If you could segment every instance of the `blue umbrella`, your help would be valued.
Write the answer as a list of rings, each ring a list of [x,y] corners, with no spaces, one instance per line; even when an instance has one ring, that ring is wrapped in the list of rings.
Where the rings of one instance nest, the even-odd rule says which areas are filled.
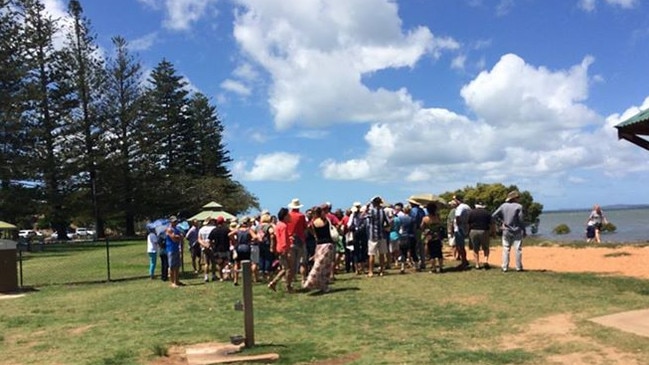
[[[146,227],[148,231],[153,231],[157,234],[159,234],[166,229],[166,228],[169,224],[169,220],[166,218],[161,218],[146,224]]]

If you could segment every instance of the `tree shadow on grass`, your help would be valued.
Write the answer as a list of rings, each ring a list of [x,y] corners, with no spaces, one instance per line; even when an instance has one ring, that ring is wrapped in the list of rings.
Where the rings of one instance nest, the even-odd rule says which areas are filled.
[[[329,295],[334,294],[339,292],[354,291],[358,291],[361,289],[357,287],[344,287],[342,288],[332,288],[327,292],[320,291],[310,292],[307,294],[310,296],[316,296]]]

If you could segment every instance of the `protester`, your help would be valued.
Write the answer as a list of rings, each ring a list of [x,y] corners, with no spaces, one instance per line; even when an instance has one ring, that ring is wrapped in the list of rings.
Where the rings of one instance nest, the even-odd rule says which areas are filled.
[[[522,256],[522,242],[525,232],[524,226],[523,211],[522,205],[518,203],[520,196],[519,191],[512,191],[508,193],[506,200],[492,215],[492,217],[502,222],[502,243],[503,247],[502,262],[502,271],[505,272],[509,271],[510,250],[513,245],[515,249],[516,271],[523,271]]]
[[[475,268],[480,270],[483,266],[485,269],[489,269],[489,244],[492,225],[492,217],[490,212],[486,210],[486,205],[480,202],[475,204],[475,209],[471,210],[468,217],[469,233],[469,238],[470,248],[472,249],[475,263]],[[484,255],[484,265],[481,266],[480,261],[480,250],[482,250]]]

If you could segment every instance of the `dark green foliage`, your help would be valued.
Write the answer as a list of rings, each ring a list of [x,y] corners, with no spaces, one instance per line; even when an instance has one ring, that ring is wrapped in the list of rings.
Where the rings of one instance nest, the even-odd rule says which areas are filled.
[[[552,233],[561,235],[570,233],[571,231],[568,225],[564,224],[559,224],[551,231],[554,232]]]
[[[235,214],[258,206],[257,199],[232,178],[227,166],[232,160],[223,142],[224,127],[216,109],[205,95],[189,93],[186,81],[165,58],[154,68],[146,89],[141,82],[141,64],[130,55],[126,41],[120,37],[114,37],[115,58],[105,63],[79,0],[69,0],[68,13],[72,21],[69,25],[48,16],[41,0],[0,0],[0,148],[0,218],[28,227],[37,222],[46,222],[63,237],[70,223],[94,227],[101,238],[105,227],[131,236],[136,233],[135,221],[185,211],[191,215],[207,202],[215,200]],[[52,40],[58,31],[66,37],[64,47],[55,48]]]
[[[615,232],[617,228],[613,223],[609,222],[602,224],[601,232]]]
[[[543,205],[535,201],[530,192],[526,191],[522,191],[515,185],[506,186],[500,183],[491,184],[477,183],[475,187],[468,186],[462,189],[451,192],[446,192],[440,195],[448,201],[452,200],[453,196],[460,193],[464,196],[463,201],[473,207],[475,203],[482,202],[486,205],[488,210],[493,211],[499,207],[505,200],[507,195],[510,191],[517,190],[520,192],[520,196],[519,203],[524,207],[524,215],[526,224],[531,224],[535,222],[541,214],[543,210]],[[441,211],[443,217],[448,211]]]

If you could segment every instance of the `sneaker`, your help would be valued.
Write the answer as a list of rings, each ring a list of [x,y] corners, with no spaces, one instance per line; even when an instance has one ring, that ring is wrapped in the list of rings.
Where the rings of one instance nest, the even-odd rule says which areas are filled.
[[[508,270],[508,268],[502,268],[502,272],[507,272]]]
[[[487,263],[485,263],[483,267],[485,270],[489,270],[490,269],[490,265]]]
[[[522,268],[516,268],[516,271],[518,272],[522,272],[525,270]]]

